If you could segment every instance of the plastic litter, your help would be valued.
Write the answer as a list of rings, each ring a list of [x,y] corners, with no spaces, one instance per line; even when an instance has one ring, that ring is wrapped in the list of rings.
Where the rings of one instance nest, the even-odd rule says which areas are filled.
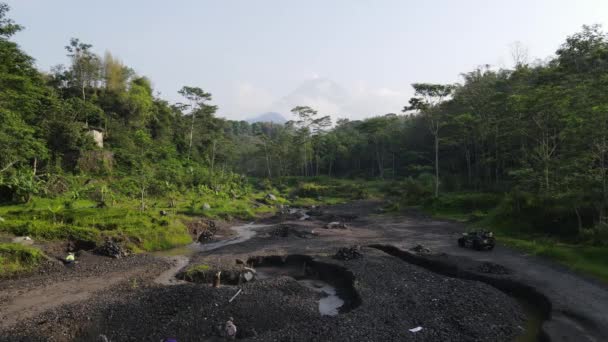
[[[409,329],[410,332],[415,333],[421,331],[423,328],[419,326],[411,329]]]
[[[241,293],[242,289],[239,289],[235,295],[231,298],[230,297],[229,303],[230,303]]]

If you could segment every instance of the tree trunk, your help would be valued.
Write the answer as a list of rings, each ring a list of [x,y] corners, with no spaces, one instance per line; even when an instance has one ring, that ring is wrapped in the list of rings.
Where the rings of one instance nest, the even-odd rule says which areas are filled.
[[[268,178],[271,178],[271,172],[270,163],[267,146],[267,143],[264,139],[264,146],[266,159],[266,163],[268,175]]]
[[[435,197],[438,197],[439,191],[439,143],[438,130],[435,130],[434,138],[435,152]]]
[[[191,114],[192,115],[191,124],[190,134],[189,139],[189,146],[187,160],[189,161],[191,156],[193,141],[193,134],[195,118],[195,114],[193,110]]]
[[[141,190],[141,203],[140,210],[143,212],[145,209],[145,187],[142,187]]]
[[[213,173],[214,169],[215,158],[216,150],[216,140],[214,139],[212,143],[212,149],[211,166],[211,170]]]

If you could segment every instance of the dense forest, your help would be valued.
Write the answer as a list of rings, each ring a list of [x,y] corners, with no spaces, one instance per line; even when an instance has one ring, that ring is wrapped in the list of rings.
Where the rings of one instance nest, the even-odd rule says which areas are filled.
[[[117,193],[139,199],[143,211],[148,197],[165,196],[197,188],[235,193],[246,187],[247,176],[277,180],[290,176],[307,177],[326,176],[365,180],[382,179],[391,184],[388,189],[397,199],[394,206],[441,203],[442,193],[471,193],[471,209],[501,208],[495,214],[497,219],[510,217],[515,213],[527,225],[548,233],[607,243],[608,237],[608,35],[598,26],[584,26],[581,32],[568,37],[549,60],[531,63],[520,57],[513,69],[498,69],[485,66],[462,74],[461,84],[414,84],[415,97],[403,100],[403,110],[358,121],[339,119],[333,123],[328,113],[319,113],[305,104],[292,109],[293,119],[285,124],[255,123],[218,119],[211,94],[194,85],[177,90],[184,102],[172,104],[155,95],[150,79],[138,74],[110,53],[96,54],[92,45],[73,38],[64,49],[70,62],[45,72],[36,69],[34,61],[10,38],[23,28],[8,18],[8,6],[0,3],[0,201],[27,203],[33,196],[52,197],[75,192],[71,176],[111,180],[100,190],[102,198]]]

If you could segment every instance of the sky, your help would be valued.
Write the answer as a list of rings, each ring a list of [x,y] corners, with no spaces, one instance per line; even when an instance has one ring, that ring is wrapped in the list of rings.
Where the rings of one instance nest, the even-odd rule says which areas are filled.
[[[487,64],[497,67],[512,67],[511,47],[518,41],[527,49],[530,61],[551,57],[566,37],[581,30],[582,25],[601,24],[608,30],[608,0],[459,0],[410,1],[406,0],[254,0],[170,0],[0,0],[8,3],[12,9],[8,16],[27,28],[13,37],[26,52],[36,59],[37,66],[46,72],[54,65],[68,63],[64,47],[72,36],[93,45],[93,50],[102,56],[107,50],[139,74],[150,78],[159,96],[171,102],[183,101],[176,92],[184,85],[197,86],[213,94],[213,103],[219,106],[218,116],[234,119],[245,119],[264,112],[277,111],[288,117],[290,109],[297,105],[308,105],[333,118],[356,119],[400,111],[413,94],[411,84],[417,82],[446,83],[459,82],[460,74]]]

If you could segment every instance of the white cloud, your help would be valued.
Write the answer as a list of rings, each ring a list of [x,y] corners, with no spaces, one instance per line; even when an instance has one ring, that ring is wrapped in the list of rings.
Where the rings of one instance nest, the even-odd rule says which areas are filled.
[[[231,100],[224,111],[227,117],[241,119],[254,116],[262,112],[267,111],[274,101],[274,96],[269,92],[263,88],[255,86],[248,82],[239,81],[235,83]]]
[[[291,109],[296,106],[309,106],[317,110],[323,115],[331,115],[334,120],[340,118],[359,119],[389,113],[399,113],[412,94],[410,89],[396,89],[385,87],[373,87],[362,81],[354,82],[351,88],[345,88],[333,81],[325,78],[312,78],[301,83],[295,90],[283,97],[276,97],[264,89],[247,82],[238,82],[234,89],[233,101],[227,111],[228,117],[247,118],[264,112],[273,111],[278,112],[289,118]]]

